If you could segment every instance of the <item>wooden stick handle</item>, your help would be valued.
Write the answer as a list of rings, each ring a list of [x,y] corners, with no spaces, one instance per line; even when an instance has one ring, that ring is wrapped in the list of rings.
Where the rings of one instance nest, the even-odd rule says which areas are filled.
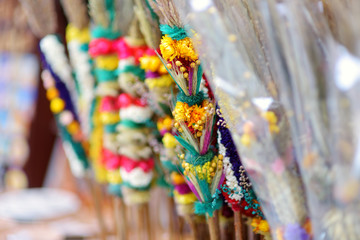
[[[123,240],[127,240],[128,238],[128,228],[127,211],[126,206],[124,202],[123,203],[123,199],[119,199],[120,210],[122,222],[122,233]]]
[[[168,229],[170,237],[170,240],[175,240],[176,238],[176,234],[175,223],[174,218],[175,220],[174,212],[175,206],[174,199],[172,197],[168,197],[168,210],[169,216],[168,214],[169,220],[169,229]]]
[[[100,236],[101,240],[106,240],[107,238],[107,232],[105,224],[102,213],[101,204],[101,196],[100,198],[101,191],[96,191],[98,190],[93,179],[87,178],[86,177],[86,181],[90,190],[94,203],[96,218],[97,218],[100,231]]]
[[[152,234],[153,232],[151,228],[150,214],[149,203],[145,203],[147,204],[144,204],[144,210],[145,218],[146,224],[145,222],[146,231],[145,231],[147,235],[148,239],[148,240],[152,240],[153,238]]]
[[[80,0],[75,1],[71,0],[61,0],[61,2],[67,18],[73,25],[79,29],[82,29],[88,26],[89,22],[89,19],[87,13],[87,6],[85,2],[86,1]]]
[[[143,240],[144,223],[143,208],[143,206],[141,205],[137,205],[136,204],[135,209],[137,213],[137,229],[135,229],[135,231],[138,230],[136,235],[138,240]]]
[[[198,233],[197,232],[198,229],[197,228],[194,217],[190,215],[185,215],[184,217],[186,222],[188,223],[191,229],[192,234],[192,238],[193,240],[197,240]]]
[[[178,217],[177,222],[178,234],[179,238],[177,239],[182,240],[184,239],[184,225],[186,224],[184,224],[186,220],[182,217]],[[191,232],[192,234],[192,229]],[[195,238],[190,238],[193,239]]]
[[[213,217],[211,217],[207,216],[207,221],[209,229],[210,236],[210,240],[220,240],[220,234],[219,217],[219,213],[217,209],[214,213]]]
[[[234,219],[235,235],[235,239],[238,240],[245,240],[244,234],[243,233],[243,229],[244,225],[242,216],[240,212],[241,211],[234,211]]]
[[[114,197],[113,200],[115,215],[116,231],[116,235],[118,240],[127,240],[128,238],[128,232],[126,212],[125,206],[121,198],[117,197]]]
[[[261,240],[261,236],[259,234],[255,234],[254,232],[254,240]]]

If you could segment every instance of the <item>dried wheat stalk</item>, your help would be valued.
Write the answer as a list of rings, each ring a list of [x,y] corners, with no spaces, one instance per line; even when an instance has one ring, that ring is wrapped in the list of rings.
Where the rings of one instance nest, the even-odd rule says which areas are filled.
[[[57,24],[56,19],[55,5],[55,1],[43,0],[20,0],[20,2],[28,19],[31,29],[37,37],[41,38],[56,31]]]
[[[82,29],[88,26],[89,22],[89,18],[87,12],[87,7],[84,1],[82,0],[61,0],[61,3],[64,9],[66,15],[68,19],[76,28],[81,29]]]

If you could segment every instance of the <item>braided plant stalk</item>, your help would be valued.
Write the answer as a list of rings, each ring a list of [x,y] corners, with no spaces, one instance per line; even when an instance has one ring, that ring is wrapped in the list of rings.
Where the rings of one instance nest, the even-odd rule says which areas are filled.
[[[120,174],[123,180],[123,191],[125,203],[129,206],[135,206],[141,219],[141,225],[145,222],[145,231],[150,239],[152,236],[151,224],[149,216],[149,209],[150,191],[154,178],[155,164],[154,153],[151,144],[154,140],[153,130],[155,126],[152,120],[153,112],[147,102],[146,95],[146,89],[143,83],[145,76],[144,70],[140,68],[140,59],[148,49],[139,30],[138,24],[138,20],[134,18],[127,35],[122,39],[119,45],[119,66],[117,70],[118,78],[118,85],[123,93],[118,97],[120,122],[117,128],[117,141],[119,145],[118,152],[122,159],[120,167]]]
[[[211,239],[220,239],[220,234],[217,210],[221,208],[222,202],[218,195],[219,191],[218,189],[224,178],[221,156],[216,154],[212,146],[215,118],[215,107],[212,99],[208,99],[200,88],[202,76],[202,68],[198,59],[198,53],[194,50],[192,40],[188,37],[180,21],[172,1],[157,1],[152,7],[156,9],[161,21],[160,29],[165,36],[162,39],[160,45],[161,56],[159,55],[178,87],[179,91],[174,102],[173,116],[175,120],[174,126],[178,131],[176,138],[185,150],[185,154],[180,155],[180,160],[187,182],[199,201],[195,203],[195,213],[208,216],[207,217]]]
[[[264,49],[261,32],[257,32],[259,25],[251,19],[245,5],[251,1],[218,1],[214,0],[200,6],[189,1],[176,1],[182,18],[189,20],[194,29],[190,31],[194,39],[201,39],[201,45],[194,41],[199,52],[206,71],[231,132],[237,149],[242,157],[242,162],[250,177],[265,216],[272,228],[272,238],[300,239],[304,236],[310,238],[310,234],[307,229],[308,215],[301,177],[292,151],[294,142],[290,134],[289,121],[283,106],[279,102],[277,89],[268,67],[267,60],[264,56]]]
[[[51,72],[44,72],[44,80],[51,85],[45,84],[46,87],[51,86],[48,90],[49,97],[55,97],[52,101],[51,107],[54,113],[60,112],[65,108],[71,107],[72,111],[65,111],[62,118],[63,128],[60,123],[58,126],[62,133],[63,139],[67,139],[64,146],[69,159],[73,174],[79,177],[85,176],[88,181],[91,192],[93,193],[94,185],[92,179],[92,174],[87,174],[89,169],[89,163],[87,159],[87,147],[86,130],[84,133],[80,128],[86,129],[86,123],[80,123],[86,119],[80,117],[79,107],[78,94],[72,74],[72,70],[68,62],[65,52],[65,48],[60,43],[58,37],[52,34],[56,31],[57,24],[56,20],[55,3],[51,1],[38,0],[34,1],[23,0],[21,3],[29,20],[31,28],[36,35],[42,39],[40,43],[40,49],[42,53],[44,66]],[[94,201],[102,239],[104,239],[106,235],[100,210],[98,198],[95,194],[92,194]],[[62,84],[59,83],[60,88],[57,92],[55,85],[50,82],[62,82]],[[73,141],[67,132],[71,134],[77,134]],[[66,96],[66,100],[59,97],[59,92],[62,92],[62,97]],[[81,141],[85,144],[80,144]]]
[[[202,233],[197,229],[195,216],[193,210],[193,205],[196,200],[196,196],[192,193],[183,176],[183,168],[178,164],[177,155],[182,153],[181,147],[175,138],[176,130],[174,127],[174,121],[171,115],[171,105],[172,93],[176,92],[175,84],[161,60],[157,55],[160,50],[158,49],[161,37],[159,26],[158,17],[151,7],[146,1],[135,0],[135,13],[139,20],[141,31],[147,44],[150,48],[140,60],[140,67],[145,70],[145,84],[148,90],[147,101],[154,111],[157,119],[157,127],[161,137],[161,142],[157,147],[161,164],[165,174],[166,185],[170,189],[172,198],[170,201],[174,201],[178,215],[182,217],[191,227],[194,239],[200,238]],[[171,232],[174,232],[172,220],[169,223]],[[174,219],[173,212],[170,209],[169,214],[170,219]]]
[[[108,1],[90,0],[89,5],[90,15],[95,24],[94,28],[91,31],[91,41],[89,45],[89,53],[93,60],[95,67],[94,71],[96,82],[95,94],[96,96],[93,105],[93,132],[92,151],[100,150],[101,152],[95,155],[97,164],[99,171],[98,175],[101,181],[108,183],[108,192],[114,196],[114,204],[116,220],[116,226],[118,238],[126,239],[128,230],[125,215],[125,209],[122,203],[121,179],[119,169],[121,160],[117,151],[116,132],[116,127],[119,122],[119,110],[117,100],[120,93],[117,81],[116,70],[118,66],[118,45],[122,31],[126,31],[126,25],[132,16],[131,6],[128,6],[128,1]]]
[[[230,131],[225,120],[224,119],[220,108],[217,108],[217,114],[219,118],[217,123],[218,129],[218,138],[219,152],[223,157],[225,176],[225,182],[222,187],[222,193],[225,198],[225,200],[231,207],[234,213],[235,235],[237,239],[244,239],[245,235],[242,231],[244,222],[242,217],[245,217],[249,219],[248,223],[251,225],[254,232],[262,235],[267,239],[271,239],[269,226],[261,210],[260,205],[253,189],[251,183],[244,167],[242,164],[234,142],[233,141]]]
[[[40,41],[40,48],[42,55],[43,64],[45,69],[42,75],[48,98],[50,101],[50,108],[54,114],[56,119],[58,128],[63,141],[63,147],[68,158],[73,175],[80,178],[85,177],[88,181],[90,190],[94,199],[95,209],[102,239],[106,239],[106,230],[101,212],[99,199],[95,193],[95,187],[91,178],[92,176],[90,166],[88,159],[88,140],[82,130],[78,110],[73,100],[78,96],[73,96],[76,91],[74,81],[72,78],[72,70],[65,53],[65,49],[56,35],[48,35]]]

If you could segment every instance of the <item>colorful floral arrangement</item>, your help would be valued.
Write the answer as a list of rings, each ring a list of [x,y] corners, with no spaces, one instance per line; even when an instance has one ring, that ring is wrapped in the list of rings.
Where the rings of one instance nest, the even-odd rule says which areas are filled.
[[[118,100],[120,121],[117,128],[117,135],[118,151],[119,155],[122,160],[120,164],[120,174],[123,180],[122,187],[124,194],[124,199],[127,204],[136,204],[147,203],[150,198],[150,189],[154,176],[154,171],[155,163],[152,149],[150,143],[154,137],[152,134],[152,120],[153,112],[147,102],[145,91],[145,87],[143,83],[145,76],[145,71],[140,68],[140,58],[144,55],[148,48],[138,31],[138,24],[135,19],[130,28],[129,34],[119,42],[119,66],[117,70],[119,86],[124,93],[120,94]]]
[[[156,114],[157,120],[157,129],[160,135],[161,143],[158,144],[158,150],[159,158],[162,166],[165,183],[159,186],[166,186],[170,191],[174,199],[178,215],[183,217],[190,225],[193,220],[193,205],[196,200],[196,196],[192,192],[183,175],[183,169],[178,163],[177,154],[183,151],[174,136],[176,133],[174,126],[174,120],[171,115],[170,104],[171,106],[172,95],[176,92],[175,83],[158,55],[160,51],[158,48],[161,37],[157,15],[152,10],[150,6],[140,1],[136,1],[135,12],[140,22],[140,28],[148,45],[153,49],[148,49],[143,57],[140,58],[140,66],[145,72],[145,84],[148,90],[147,101]]]
[[[149,90],[149,100],[150,104],[155,111],[158,115],[162,116],[169,113],[169,107],[171,99],[171,93],[174,89],[174,82],[159,58],[156,54],[155,50],[151,50],[149,49],[144,56],[140,58],[140,66],[145,72],[145,84]]]
[[[79,116],[81,119],[84,134],[88,137],[90,133],[90,123],[89,121],[90,117],[91,105],[94,98],[94,94],[93,93],[95,81],[92,72],[92,63],[89,55],[88,54],[88,46],[90,39],[90,32],[88,28],[79,29],[70,23],[66,29],[66,37],[67,45],[69,52],[70,61],[72,66],[74,70],[74,77],[76,82],[78,86],[79,97],[78,102],[79,100]]]
[[[63,141],[63,146],[69,161],[72,172],[76,177],[84,177],[90,166],[87,157],[88,144],[81,128],[76,108],[72,99],[75,99],[74,93],[75,94],[72,76],[71,73],[71,68],[65,54],[65,49],[56,35],[48,35],[40,41],[40,47],[43,65],[45,69],[42,74],[43,83],[46,90],[46,95],[50,102],[50,108],[54,115]],[[62,79],[66,77],[66,81]]]
[[[219,153],[224,156],[223,162],[224,162],[225,177],[226,181],[222,188],[223,192],[222,193],[226,200],[231,206],[234,211],[241,211],[245,215],[249,217],[257,217],[262,218],[264,217],[257,199],[245,170],[245,169],[241,162],[240,157],[238,153],[235,145],[232,138],[230,131],[227,126],[226,122],[223,117],[220,108],[216,111],[219,119],[217,123],[218,129],[218,137]]]
[[[92,108],[93,122],[93,137],[91,143],[93,148],[100,150],[99,154],[93,153],[100,156],[93,161],[99,161],[96,165],[98,180],[105,181],[109,184],[108,191],[116,196],[121,196],[121,186],[120,188],[121,179],[118,167],[114,162],[118,157],[116,139],[116,127],[119,121],[117,99],[119,92],[119,88],[117,82],[116,70],[118,66],[118,52],[115,46],[120,39],[121,34],[120,30],[115,27],[114,19],[106,17],[100,21],[99,16],[104,14],[114,15],[116,11],[114,7],[115,3],[112,1],[107,1],[102,10],[94,11],[97,5],[92,2],[90,4],[90,12],[95,22],[96,26],[91,29],[91,40],[89,44],[88,52],[92,59],[94,64],[94,75],[96,80],[95,89],[96,98],[93,102]]]
[[[197,197],[199,201],[195,203],[195,213],[213,216],[213,212],[222,206],[222,201],[217,195],[217,189],[224,178],[222,160],[222,156],[217,156],[211,145],[213,134],[213,129],[215,114],[215,107],[213,101],[205,98],[204,92],[200,91],[200,87],[202,76],[202,71],[198,56],[193,46],[192,41],[187,35],[185,31],[176,20],[172,21],[164,17],[165,24],[160,25],[160,29],[165,36],[161,40],[160,46],[161,58],[169,73],[177,85],[179,90],[176,99],[172,113],[175,121],[174,125],[179,134],[175,137],[178,141],[185,149],[187,153],[179,155],[181,165],[184,170],[183,173],[190,188]],[[164,3],[157,1],[153,8],[158,8],[158,14],[163,17],[166,11],[161,7]]]
[[[117,97],[109,96],[104,96],[99,99],[99,105],[98,110],[102,128],[103,126],[102,146],[101,155],[102,153],[101,161],[102,165],[107,169],[106,178],[109,185],[108,190],[109,192],[117,196],[121,196],[121,192],[120,185],[122,181],[119,172],[119,157],[117,152],[116,135],[116,127],[120,120],[118,112],[119,111],[119,107],[117,103]]]
[[[177,213],[181,216],[188,216],[193,214],[193,205],[196,200],[196,196],[192,192],[185,179],[183,175],[183,169],[178,163],[178,159],[177,153],[181,152],[178,142],[174,136],[174,120],[170,116],[166,116],[159,119],[157,125],[159,131],[162,137],[162,144],[160,152],[160,159],[161,163],[166,170],[165,172],[169,175],[169,182],[170,182],[175,203],[176,203]]]
[[[67,47],[69,52],[70,62],[74,70],[74,74],[73,75],[77,86],[78,98],[78,104],[79,118],[82,124],[81,125],[83,133],[89,141],[90,148],[89,149],[89,158],[95,173],[95,177],[98,182],[104,182],[106,178],[106,171],[100,162],[101,147],[102,131],[102,125],[97,121],[98,115],[94,108],[98,105],[94,95],[95,81],[92,71],[93,69],[93,62],[89,55],[88,51],[90,39],[90,31],[87,26],[79,28],[73,23],[69,23],[66,29],[66,35]]]
[[[252,218],[251,222],[250,223],[251,226],[253,231],[258,234],[262,235],[266,238],[264,239],[271,239],[270,230],[270,228],[268,223],[266,220],[259,218]]]

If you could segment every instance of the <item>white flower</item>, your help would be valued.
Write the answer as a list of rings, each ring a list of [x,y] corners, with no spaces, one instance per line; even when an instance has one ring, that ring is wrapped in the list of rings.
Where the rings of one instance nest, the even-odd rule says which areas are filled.
[[[79,99],[82,104],[81,107],[79,105],[79,110],[80,114],[79,115],[82,125],[82,130],[87,137],[90,133],[90,128],[89,117],[91,109],[91,103],[94,97],[94,92],[93,90],[95,82],[94,78],[91,73],[90,57],[86,51],[81,51],[81,43],[77,40],[73,40],[68,42],[68,46],[71,65],[72,65],[76,74],[77,80],[79,85],[80,93]]]
[[[75,84],[74,80],[72,77],[72,70],[69,63],[65,53],[65,48],[55,35],[48,35],[40,41],[40,48],[45,57],[47,62],[51,67],[54,72],[60,79],[60,80],[64,82],[69,92],[73,103],[77,103],[77,96]]]
[[[151,157],[153,153],[151,147],[147,146],[126,145],[125,145],[121,145],[118,149],[118,154],[126,156],[134,160],[138,160],[140,161],[143,159],[147,159]]]
[[[224,156],[223,161],[224,165],[226,182],[225,182],[229,189],[231,189],[233,193],[229,195],[229,198],[239,201],[244,196],[241,192],[241,187],[240,187],[236,177],[233,170],[232,169],[232,165],[229,157],[226,157],[226,150],[225,146],[221,143],[221,134],[219,130],[218,131],[218,137],[219,153],[223,155]]]
[[[126,66],[131,65],[135,65],[135,58],[133,57],[129,57],[125,59],[122,59],[120,62],[119,60],[118,69],[120,69],[120,70],[125,68]]]
[[[151,171],[147,173],[145,172],[140,168],[135,168],[128,172],[123,168],[121,167],[120,169],[120,173],[121,177],[124,182],[127,182],[134,187],[144,187],[148,186],[151,182],[153,177],[153,172]]]
[[[134,105],[128,106],[130,107],[120,109],[120,119],[123,119],[130,120],[137,123],[144,123],[151,118],[151,117],[153,113],[150,107],[147,106],[145,107],[138,106]]]
[[[74,151],[73,147],[72,146],[69,142],[65,141],[63,143],[63,148],[65,152],[70,165],[70,168],[72,173],[75,177],[80,178],[84,177],[86,171],[83,165],[79,159],[78,159],[77,155]]]

